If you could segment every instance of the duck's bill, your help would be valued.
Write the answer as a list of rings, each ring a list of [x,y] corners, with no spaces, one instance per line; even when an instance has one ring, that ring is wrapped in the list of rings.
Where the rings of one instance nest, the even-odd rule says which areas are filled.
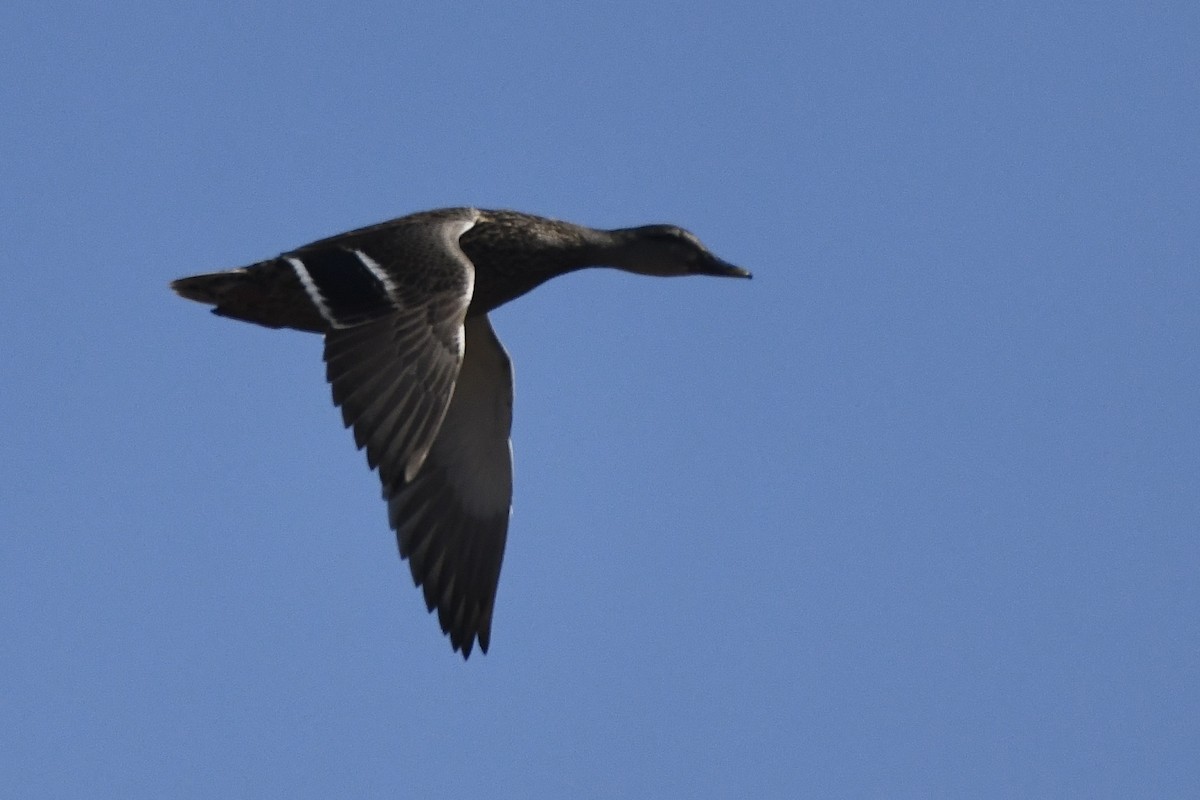
[[[712,258],[710,261],[700,264],[696,270],[698,274],[726,277],[752,278],[752,273],[747,270],[728,263],[717,258]]]

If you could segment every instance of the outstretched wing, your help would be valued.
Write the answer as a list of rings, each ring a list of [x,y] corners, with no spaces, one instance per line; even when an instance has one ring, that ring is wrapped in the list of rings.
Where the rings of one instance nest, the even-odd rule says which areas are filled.
[[[325,359],[334,399],[372,468],[378,468],[401,556],[409,560],[413,577],[455,648],[468,657],[476,641],[486,653],[507,530],[512,487],[511,447],[512,367],[486,316],[465,318],[473,290],[474,269],[456,242],[475,219],[448,218],[432,229],[428,221],[408,229],[365,230],[321,242],[285,255],[329,326],[325,337]],[[399,253],[408,261],[416,252],[422,256],[419,262],[400,264]],[[400,236],[429,237],[427,241],[400,240]]]
[[[506,539],[512,492],[512,460],[510,439],[513,393],[511,364],[485,315],[466,320],[466,353],[446,417],[421,470],[412,479],[388,494],[390,524],[396,530],[401,556],[409,560],[415,583],[423,588],[428,610],[437,609],[442,630],[449,635],[453,648],[468,657],[476,638],[483,653],[488,650],[494,604]]]
[[[387,230],[387,237],[346,237],[286,254],[319,310],[331,324],[325,339],[325,361],[335,403],[341,407],[345,424],[353,429],[357,446],[366,450],[370,467],[378,468],[386,493],[416,476],[446,413],[464,352],[463,324],[473,289],[474,268],[456,243],[459,235],[473,224],[473,218],[448,220],[439,225],[412,225]],[[395,252],[406,253],[405,262],[397,262]],[[330,266],[330,261],[341,261],[340,269]]]

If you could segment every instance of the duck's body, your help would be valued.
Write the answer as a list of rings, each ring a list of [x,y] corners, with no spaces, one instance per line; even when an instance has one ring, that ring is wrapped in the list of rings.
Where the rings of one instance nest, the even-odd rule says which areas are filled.
[[[650,275],[702,274],[749,277],[749,273],[713,257],[691,234],[669,225],[602,231],[516,212],[452,208],[419,213],[315,242],[247,268],[180,279],[171,286],[186,298],[213,305],[214,313],[274,328],[291,328],[325,335],[325,359],[335,401],[372,467],[378,469],[402,556],[409,559],[414,579],[456,649],[468,657],[476,638],[484,653],[488,649],[493,606],[506,536],[511,496],[511,366],[485,314],[554,276],[589,266],[610,266]]]

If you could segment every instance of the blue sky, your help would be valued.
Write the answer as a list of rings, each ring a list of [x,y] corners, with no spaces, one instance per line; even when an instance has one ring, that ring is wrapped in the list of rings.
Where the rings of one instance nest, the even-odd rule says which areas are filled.
[[[403,5],[7,3],[0,13],[0,146],[4,459],[0,460],[0,757],[10,797],[496,796],[673,797],[1194,797],[1200,785],[1200,223],[1200,12],[1195,4],[507,4]],[[328,397],[317,338],[218,320],[167,291],[171,278],[246,264],[325,235],[421,209],[455,204],[514,208],[604,227],[667,221],[685,226],[756,280],[656,280],[600,270],[554,281],[492,316],[517,371],[515,505],[490,654],[464,662],[449,649],[397,556],[378,488]]]

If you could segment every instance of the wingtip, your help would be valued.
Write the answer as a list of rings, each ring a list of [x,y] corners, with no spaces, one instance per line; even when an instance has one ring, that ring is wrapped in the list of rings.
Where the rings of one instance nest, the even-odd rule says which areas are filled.
[[[488,645],[483,638],[475,635],[468,635],[467,639],[463,642],[455,644],[452,636],[452,646],[453,650],[460,653],[464,661],[469,661],[470,656],[476,643],[478,644],[478,652],[482,655],[486,655],[488,651]]]
[[[461,654],[464,661],[469,661],[470,656],[472,651],[473,641],[472,639],[468,639],[466,643],[455,647]]]

